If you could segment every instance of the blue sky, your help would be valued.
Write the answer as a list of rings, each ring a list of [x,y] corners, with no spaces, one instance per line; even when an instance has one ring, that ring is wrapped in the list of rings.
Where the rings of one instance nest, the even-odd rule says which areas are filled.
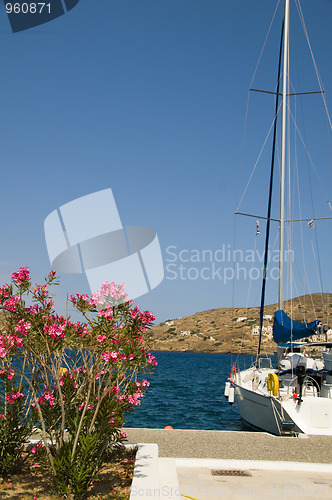
[[[19,266],[29,266],[34,280],[39,282],[50,268],[43,230],[44,220],[50,212],[67,202],[105,188],[112,188],[123,225],[147,225],[157,230],[165,264],[165,278],[161,285],[136,301],[142,308],[152,310],[159,321],[187,315],[210,308],[247,305],[249,280],[242,275],[236,282],[234,295],[232,281],[224,278],[225,267],[232,267],[232,263],[221,261],[234,241],[234,212],[238,196],[246,182],[265,134],[262,127],[270,123],[272,115],[262,118],[272,99],[255,95],[251,102],[259,102],[255,111],[252,107],[245,146],[242,151],[243,134],[249,85],[275,8],[276,2],[262,0],[227,2],[220,0],[144,0],[98,1],[80,0],[79,4],[67,14],[43,26],[12,35],[3,5],[0,10],[1,70],[1,140],[0,157],[2,177],[0,195],[2,210],[0,278],[3,284]],[[304,0],[302,6],[313,48],[326,91],[327,104],[331,104],[332,86],[331,56],[332,34],[332,0]],[[274,88],[281,12],[255,79],[257,88]],[[258,176],[250,187],[243,208],[265,215],[267,175]],[[88,283],[83,275],[62,275],[60,288],[56,291],[59,311],[64,311],[66,293],[88,292]],[[236,240],[244,258],[255,247],[255,219],[237,220]],[[312,117],[314,144],[325,162],[320,144],[326,125],[323,117],[320,125]],[[331,245],[329,222],[324,222],[319,232],[325,247],[322,256],[328,258]],[[330,216],[318,187],[315,196],[321,205],[316,216]],[[256,279],[249,299],[250,305],[258,305],[258,284]],[[331,268],[324,268],[324,291],[330,291]],[[331,166],[323,164],[324,186],[331,180]],[[318,90],[308,72],[305,90]],[[306,58],[300,49],[295,65],[300,69]],[[262,224],[262,237],[256,241],[258,251],[262,253],[264,229]],[[267,300],[276,302],[272,290]],[[252,265],[245,262],[247,273]],[[314,283],[311,291],[319,291]],[[309,263],[314,279],[316,274]]]

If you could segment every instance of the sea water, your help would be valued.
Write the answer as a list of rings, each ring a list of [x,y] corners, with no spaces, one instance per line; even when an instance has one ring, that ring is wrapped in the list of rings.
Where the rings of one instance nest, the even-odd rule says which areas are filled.
[[[135,408],[135,413],[128,413],[125,420],[125,426],[129,427],[162,429],[166,426],[171,426],[176,429],[225,430],[251,430],[240,417],[235,404],[230,406],[224,395],[224,389],[225,383],[230,373],[231,364],[234,360],[241,369],[250,367],[254,356],[223,354],[176,352],[153,352],[159,364],[152,375],[143,375],[151,383],[140,405]]]

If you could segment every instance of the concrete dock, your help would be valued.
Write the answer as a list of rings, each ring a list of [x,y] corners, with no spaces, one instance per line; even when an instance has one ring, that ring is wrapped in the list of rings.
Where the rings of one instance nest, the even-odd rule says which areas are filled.
[[[245,460],[286,461],[332,464],[332,436],[318,436],[280,437],[261,432],[208,431],[204,430],[178,430],[143,429],[126,428],[129,443],[158,443],[159,457],[204,458]]]

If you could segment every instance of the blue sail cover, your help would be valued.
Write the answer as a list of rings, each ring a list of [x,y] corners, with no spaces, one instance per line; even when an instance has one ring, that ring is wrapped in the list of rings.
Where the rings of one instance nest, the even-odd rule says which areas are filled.
[[[277,343],[281,343],[290,341],[290,340],[294,341],[306,337],[313,335],[315,332],[312,330],[320,323],[316,320],[310,323],[300,323],[293,320],[282,310],[278,310],[274,315],[273,334],[274,341]]]

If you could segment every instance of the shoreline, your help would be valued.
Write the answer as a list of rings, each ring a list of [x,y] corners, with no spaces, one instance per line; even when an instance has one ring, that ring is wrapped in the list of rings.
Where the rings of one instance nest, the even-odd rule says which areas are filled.
[[[212,351],[190,350],[182,350],[170,349],[172,350],[166,349],[156,349],[152,347],[151,351],[156,353],[160,352],[177,353],[187,353],[208,354],[220,354],[237,355],[241,355],[256,356],[256,352],[246,352],[240,351],[242,352],[226,351]],[[274,355],[274,351],[272,352],[262,354],[265,356],[272,356]]]

